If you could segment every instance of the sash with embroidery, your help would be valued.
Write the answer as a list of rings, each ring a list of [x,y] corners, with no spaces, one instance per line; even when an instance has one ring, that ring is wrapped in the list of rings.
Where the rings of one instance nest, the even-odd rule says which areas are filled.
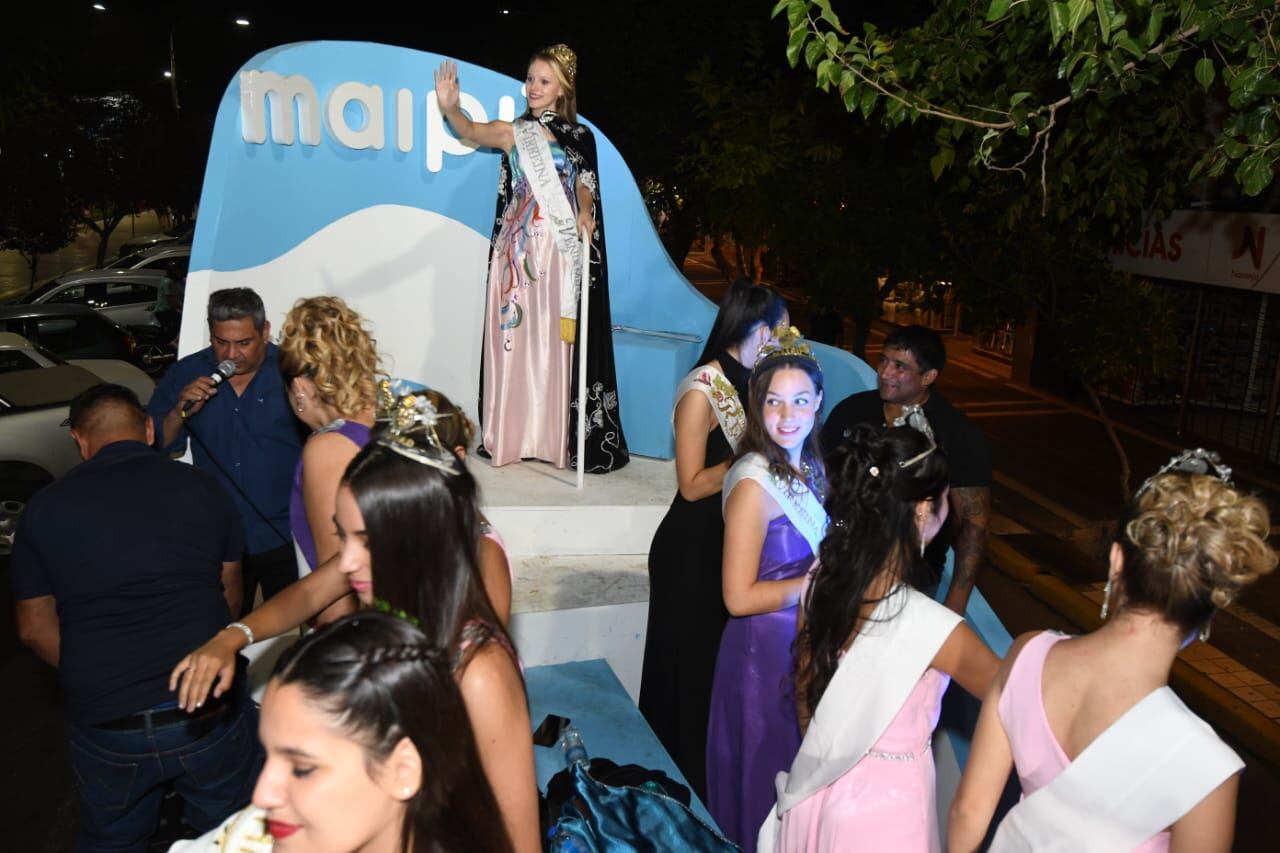
[[[739,442],[746,429],[746,415],[736,390],[723,373],[713,365],[701,365],[685,376],[678,386],[675,396],[677,405],[687,392],[695,390],[703,394],[710,404],[722,431],[732,450],[736,453]],[[674,429],[674,407],[672,416]]]
[[[877,605],[872,616],[843,657],[813,715],[799,751],[789,771],[776,775],[777,804],[760,827],[757,849],[761,853],[774,851],[782,815],[810,796],[836,781],[864,758],[894,720],[938,652],[962,617],[911,587],[902,585]]]
[[[1009,812],[1000,825],[989,850],[998,853],[1021,851],[1130,851],[1170,826],[1244,765],[1238,756],[1166,686],[1150,693],[1101,734],[1051,782],[1025,798]]]
[[[515,144],[521,164],[542,213],[551,225],[555,240],[567,268],[566,274],[561,276],[560,311],[562,340],[573,341],[578,309],[578,299],[584,261],[582,244],[577,233],[576,217],[559,177],[548,141],[538,121],[518,120],[512,123]]]
[[[727,475],[723,486],[722,512],[734,487],[745,478],[758,482],[778,504],[798,531],[804,536],[816,557],[828,524],[828,516],[821,503],[810,489],[797,483],[783,481],[770,471],[764,457],[757,453],[751,453],[736,461]]]

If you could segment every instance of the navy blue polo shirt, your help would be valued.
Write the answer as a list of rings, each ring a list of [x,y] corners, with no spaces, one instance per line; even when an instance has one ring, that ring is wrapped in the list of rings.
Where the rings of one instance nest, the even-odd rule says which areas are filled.
[[[216,477],[237,507],[245,527],[248,554],[256,554],[292,544],[289,507],[294,472],[300,456],[305,430],[289,408],[286,389],[278,367],[276,346],[268,343],[266,359],[239,397],[228,381],[220,384],[217,392],[189,422],[201,441],[190,441],[194,465]],[[184,358],[171,367],[153,393],[146,410],[155,420],[157,440],[162,440],[164,417],[175,405],[183,388],[200,376],[210,376],[217,367],[211,346]],[[188,444],[188,432],[185,425],[172,443],[162,449],[172,455],[184,453]]]
[[[67,720],[92,725],[143,710],[174,698],[168,687],[169,672],[183,656],[203,644],[231,620],[222,583],[222,563],[239,560],[244,548],[243,528],[232,502],[210,475],[167,457],[137,440],[109,443],[94,456],[33,496],[20,519],[10,560],[13,593],[16,601],[52,595],[56,603],[61,643],[59,677]]]

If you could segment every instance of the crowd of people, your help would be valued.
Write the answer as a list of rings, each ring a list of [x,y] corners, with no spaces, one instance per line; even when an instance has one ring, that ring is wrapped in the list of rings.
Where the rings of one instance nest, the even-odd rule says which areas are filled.
[[[591,329],[587,469],[608,472],[626,463],[611,356],[601,213],[591,134],[575,119],[577,58],[561,44],[535,54],[526,81],[530,112],[515,122],[474,123],[460,110],[456,65],[442,65],[435,82],[442,113],[461,137],[505,152],[491,265],[479,431],[449,398],[421,384],[386,377],[370,325],[339,297],[299,299],[274,342],[261,297],[245,287],[212,292],[207,305],[210,345],[175,364],[144,408],[127,388],[102,384],[75,398],[68,423],[85,462],[30,500],[14,542],[12,573],[20,639],[58,670],[79,806],[79,850],[143,850],[156,828],[163,791],[176,789],[195,837],[175,850],[532,851],[543,849],[531,725],[520,658],[509,632],[513,574],[502,538],[484,516],[466,455],[474,448],[499,465],[530,457],[572,464],[576,275],[588,270]],[[1117,527],[1100,630],[1076,638],[1045,632],[1019,637],[1002,663],[962,619],[983,554],[990,506],[991,452],[980,431],[934,389],[947,357],[938,335],[922,327],[899,328],[886,337],[875,389],[838,402],[823,425],[824,373],[776,294],[743,280],[727,291],[701,356],[674,396],[677,494],[653,541],[640,710],[726,838],[748,851],[941,850],[931,740],[950,681],[983,702],[972,749],[946,824],[949,850],[983,846],[1011,771],[1025,796],[995,828],[990,849],[1229,850],[1241,760],[1167,688],[1172,661],[1244,587],[1276,566],[1266,506],[1235,487],[1213,453],[1187,452],[1143,484]],[[305,632],[275,664],[260,707],[251,700],[243,651],[258,640]],[[939,591],[947,549],[954,551],[951,583]]]

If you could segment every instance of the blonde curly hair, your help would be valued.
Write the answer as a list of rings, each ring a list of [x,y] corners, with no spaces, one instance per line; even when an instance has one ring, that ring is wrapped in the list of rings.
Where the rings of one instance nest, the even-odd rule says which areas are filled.
[[[376,402],[376,375],[379,371],[379,360],[375,342],[362,317],[338,297],[320,296],[298,300],[290,310],[283,325],[278,355],[280,370],[287,382],[304,374],[311,379],[322,401],[334,407],[343,418],[353,418],[373,408]]]
[[[1266,541],[1271,528],[1267,507],[1261,500],[1244,494],[1221,479],[1201,474],[1170,473],[1157,476],[1134,500],[1117,536],[1125,558],[1121,581],[1126,606],[1153,610],[1188,631],[1205,622],[1215,610],[1228,606],[1244,587],[1276,568],[1278,555]]]

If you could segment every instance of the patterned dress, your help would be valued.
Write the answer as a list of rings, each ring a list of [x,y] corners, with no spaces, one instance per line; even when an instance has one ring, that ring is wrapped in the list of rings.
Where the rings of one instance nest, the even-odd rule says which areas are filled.
[[[576,466],[577,386],[576,344],[581,335],[581,323],[576,324],[573,344],[561,340],[561,286],[572,270],[563,262],[551,223],[544,217],[520,161],[516,147],[504,155],[499,181],[498,206],[490,257],[480,403],[483,445],[495,466],[535,457],[564,468]],[[599,196],[594,138],[587,126],[546,113],[538,120],[555,138],[548,140],[560,183],[575,214],[578,208],[577,183],[591,190],[597,224],[590,251],[589,324],[587,363],[586,471],[600,474],[622,467],[630,459],[622,431],[613,358],[602,209]]]

